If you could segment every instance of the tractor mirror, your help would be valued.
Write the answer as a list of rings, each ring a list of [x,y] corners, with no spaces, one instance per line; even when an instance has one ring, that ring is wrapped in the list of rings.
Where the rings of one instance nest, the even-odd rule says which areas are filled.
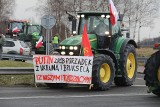
[[[73,18],[72,23],[72,34],[75,30],[76,32],[76,22],[77,22],[76,18]]]

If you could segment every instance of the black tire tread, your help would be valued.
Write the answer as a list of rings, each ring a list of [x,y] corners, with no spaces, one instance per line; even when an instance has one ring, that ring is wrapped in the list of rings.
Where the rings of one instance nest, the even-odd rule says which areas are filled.
[[[113,62],[112,58],[109,56],[103,55],[101,54],[94,57],[92,72],[92,79],[93,89],[96,90],[103,90],[101,91],[108,90],[110,88],[114,79],[115,73],[115,64]],[[99,70],[101,66],[101,63],[105,62],[108,61],[110,62],[111,73],[111,77],[108,83],[106,84],[101,82],[100,79],[99,74]]]
[[[122,55],[120,59],[120,68],[122,73],[123,71],[122,77],[115,77],[115,81],[114,81],[117,86],[129,86],[133,85],[134,80],[135,81],[137,69],[137,61],[135,47],[131,44],[127,44],[126,48],[124,49],[124,53]],[[128,79],[126,69],[126,63],[127,57],[129,52],[131,52],[135,55],[135,59],[136,65],[135,72],[133,78],[131,79],[132,80]]]

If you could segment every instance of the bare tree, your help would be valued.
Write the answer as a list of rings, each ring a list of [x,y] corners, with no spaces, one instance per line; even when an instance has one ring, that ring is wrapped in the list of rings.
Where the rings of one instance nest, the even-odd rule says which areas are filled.
[[[9,19],[9,18],[13,13],[15,2],[15,0],[0,0],[0,33],[5,33],[5,30],[6,26],[5,21]]]
[[[14,8],[13,10],[15,4],[15,0],[0,0],[0,15],[1,19],[3,17],[8,17],[12,15],[13,13]]]
[[[113,1],[119,12],[119,13],[124,14],[125,17],[124,18],[125,26],[126,24],[132,34],[134,39],[135,39],[137,32],[139,32],[141,27],[146,26],[148,26],[152,24],[152,21],[155,16],[155,15],[158,10],[159,6],[157,6],[158,2],[157,0],[113,0]],[[60,33],[60,35],[63,31],[67,31],[62,29],[61,27],[63,23],[63,25],[69,28],[70,25],[68,21],[67,20],[67,15],[64,13],[67,11],[73,12],[73,14],[76,14],[77,11],[96,11],[107,12],[109,11],[108,6],[109,6],[108,1],[109,0],[45,0],[46,2],[45,6],[41,6],[45,13],[49,12],[49,13],[54,15],[56,18],[56,25],[55,29],[56,33]],[[67,37],[66,34],[65,37]]]

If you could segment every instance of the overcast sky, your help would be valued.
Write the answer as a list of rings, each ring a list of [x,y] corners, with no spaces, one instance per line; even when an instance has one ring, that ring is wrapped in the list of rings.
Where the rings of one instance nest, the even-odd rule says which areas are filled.
[[[36,6],[37,2],[37,0],[16,0],[15,12],[14,13],[13,18],[18,19],[27,19],[28,21],[28,19],[36,21],[36,23],[40,23],[39,20],[40,22],[39,18],[40,20],[40,16],[37,15],[35,11]]]
[[[16,3],[15,10],[13,18],[18,19],[33,19],[36,23],[40,23],[40,16],[38,16],[34,10],[37,4],[36,4],[38,0],[16,0]],[[160,35],[160,17],[158,20],[158,17],[155,21],[154,19],[154,27],[142,27],[141,30],[140,35],[141,35],[140,39],[141,37],[141,40],[145,38],[149,38],[150,35],[150,38],[156,37]],[[159,15],[160,13],[160,12],[158,13]]]

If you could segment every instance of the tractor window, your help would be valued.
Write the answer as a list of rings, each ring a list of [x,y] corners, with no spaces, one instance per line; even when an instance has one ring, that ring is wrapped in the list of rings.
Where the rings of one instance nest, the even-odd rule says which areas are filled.
[[[22,30],[23,23],[17,22],[13,22],[11,23],[10,24],[10,29],[12,30],[17,27],[19,29],[22,31],[23,29]]]
[[[89,16],[88,18],[87,29],[87,33],[90,34],[105,35],[105,32],[108,31],[109,33],[109,20],[105,18],[103,18],[99,16]],[[86,20],[84,17],[81,21],[80,26],[80,34],[82,34],[84,25],[86,21]]]
[[[39,26],[30,25],[32,26],[28,26],[28,34],[32,34],[32,33],[36,32],[40,34],[41,28],[41,26],[37,25]]]

